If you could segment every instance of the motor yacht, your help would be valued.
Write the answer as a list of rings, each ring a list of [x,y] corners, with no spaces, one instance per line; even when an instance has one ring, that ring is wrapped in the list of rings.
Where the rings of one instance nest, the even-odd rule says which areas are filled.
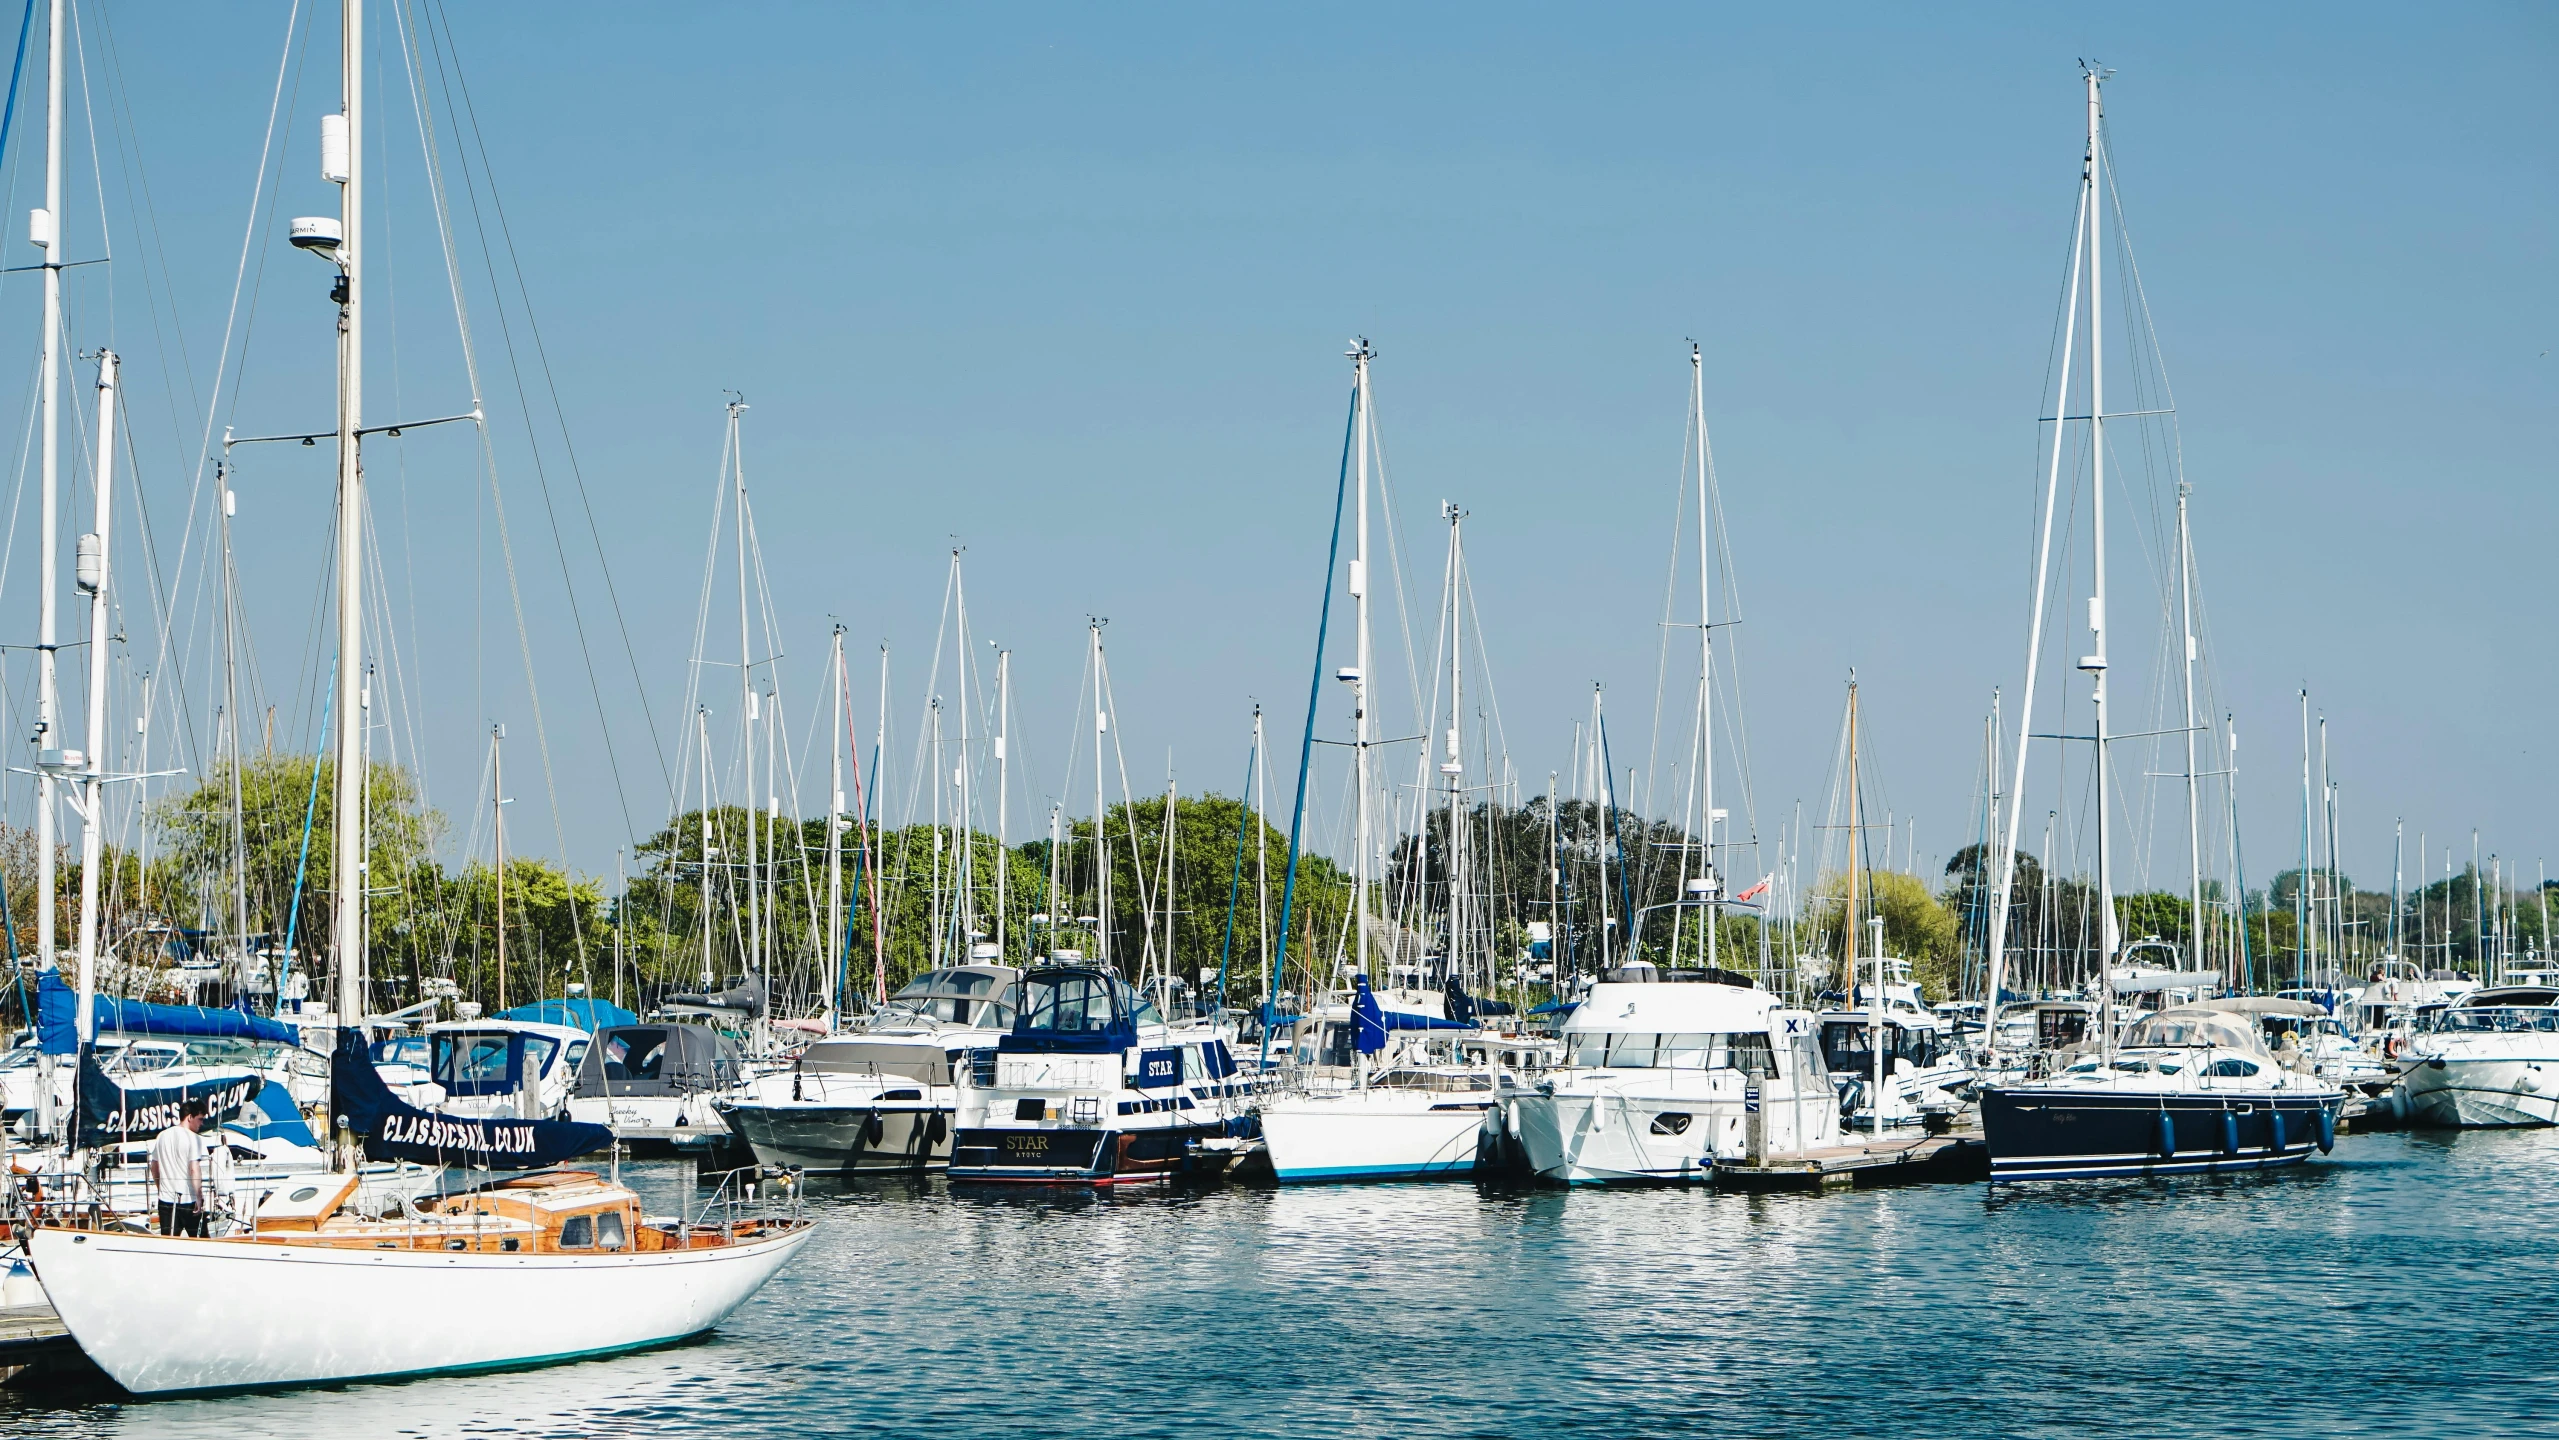
[[[1110,1185],[1219,1175],[1237,1159],[1255,1132],[1251,1082],[1240,1077],[1226,1031],[1206,1021],[1168,1021],[1152,1002],[1109,970],[1077,964],[1035,968],[1023,976],[1020,1009],[993,1049],[973,1052],[962,1074],[949,1169],[953,1181],[1003,1181],[1082,1185]]]
[[[596,1032],[580,1061],[566,1111],[572,1119],[607,1125],[634,1156],[690,1153],[708,1149],[729,1131],[714,1107],[716,1099],[736,1091],[746,1080],[746,1059],[738,1043],[725,1033],[702,1024],[665,1022],[609,1025]]]
[[[755,1077],[740,1093],[714,1098],[711,1108],[730,1133],[750,1146],[760,1161],[825,1174],[930,1170],[949,1164],[954,1111],[958,1103],[955,1072],[972,1052],[992,1051],[1015,1021],[1021,971],[1008,965],[974,964],[919,974],[854,1029],[811,1041],[784,1070]]]
[[[2423,1125],[2464,1128],[2542,1126],[2559,1123],[2559,985],[2510,985],[2472,991],[2445,1007],[2428,1030],[2410,1037],[2401,1051],[2406,1068],[2395,1090],[2410,1121]]]
[[[2228,1171],[2296,1164],[2330,1148],[2345,1089],[2331,1080],[2286,1068],[2266,1045],[2252,1015],[2226,1000],[2162,1010],[2127,1026],[2121,1044],[2081,1056],[2045,1079],[1983,1088],[1980,1101],[1993,1182]]]
[[[428,1063],[425,1083],[406,1086],[405,1102],[459,1117],[545,1119],[564,1114],[592,1038],[576,1026],[515,1020],[484,1018],[432,1024],[424,1028]]]
[[[1840,1093],[1843,1125],[1878,1133],[1947,1125],[1969,1103],[1976,1078],[1945,1018],[1926,1005],[1906,959],[1885,958],[1880,996],[1872,983],[1857,984],[1847,1007],[1821,1012],[1817,1019],[1823,1059]],[[1882,1049],[1881,1094],[1876,1095],[1876,1048],[1879,1035]]]
[[[1722,970],[1662,971],[1645,964],[1613,970],[1592,986],[1561,1027],[1566,1063],[1508,1100],[1506,1122],[1532,1171],[1542,1179],[1577,1184],[1706,1181],[1716,1161],[1834,1146],[1842,1142],[1838,1097],[1818,1046],[1814,1015],[1790,1007],[1743,975]]]

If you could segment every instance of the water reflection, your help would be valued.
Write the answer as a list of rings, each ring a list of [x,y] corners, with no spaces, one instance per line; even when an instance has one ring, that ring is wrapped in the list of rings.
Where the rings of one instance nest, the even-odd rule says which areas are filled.
[[[2543,1203],[2559,1173],[2559,1132],[2348,1137],[2332,1160],[2289,1174],[2024,1187],[1932,1187],[1814,1196],[1552,1190],[1463,1184],[1088,1193],[885,1179],[812,1183],[807,1204],[827,1223],[796,1264],[717,1336],[680,1349],[524,1373],[256,1397],[140,1404],[80,1396],[0,1398],[0,1431],[13,1436],[491,1436],[808,1434],[1222,1436],[1718,1435],[2208,1433],[2532,1433],[2543,1335],[2559,1320],[2546,1258],[2559,1234]],[[633,1174],[659,1210],[691,1196],[690,1175],[672,1165]]]

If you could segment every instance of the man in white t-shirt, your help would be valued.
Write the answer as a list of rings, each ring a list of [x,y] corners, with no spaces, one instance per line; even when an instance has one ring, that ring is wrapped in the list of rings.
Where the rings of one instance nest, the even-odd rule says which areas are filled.
[[[161,1233],[171,1236],[199,1236],[203,1233],[204,1147],[199,1137],[208,1120],[208,1106],[198,1098],[183,1102],[179,1123],[165,1130],[154,1140],[150,1153],[149,1174],[154,1189]]]

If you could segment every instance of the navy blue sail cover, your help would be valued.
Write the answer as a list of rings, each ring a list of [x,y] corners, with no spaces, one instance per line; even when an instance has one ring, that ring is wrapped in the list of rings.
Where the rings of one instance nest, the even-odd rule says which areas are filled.
[[[100,1069],[94,1050],[81,1053],[77,1073],[79,1100],[74,1146],[93,1148],[149,1138],[178,1123],[183,1104],[190,1100],[204,1100],[213,1124],[223,1123],[259,1094],[266,1081],[254,1072],[178,1085],[146,1088],[122,1086]]]
[[[374,1067],[361,1033],[351,1028],[341,1031],[332,1066],[332,1112],[363,1138],[366,1157],[377,1160],[404,1160],[433,1165],[499,1169],[540,1169],[606,1147],[614,1141],[611,1129],[605,1125],[559,1120],[477,1119],[448,1116],[421,1110],[396,1098]]]
[[[229,1037],[289,1044],[299,1043],[296,1027],[237,1009],[157,1004],[102,995],[93,997],[94,1032],[179,1037]],[[77,1053],[77,990],[50,967],[38,975],[37,1026],[40,1047],[47,1054],[65,1056]]]

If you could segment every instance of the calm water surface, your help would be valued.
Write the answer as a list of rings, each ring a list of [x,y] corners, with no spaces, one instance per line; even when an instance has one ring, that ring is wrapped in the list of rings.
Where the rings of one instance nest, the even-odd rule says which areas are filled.
[[[1428,1437],[1446,1436],[2547,1435],[2559,1430],[2559,1132],[2344,1137],[2334,1158],[2286,1175],[2025,1188],[1931,1187],[1820,1196],[1742,1197],[1699,1191],[1570,1192],[1441,1185],[1220,1191],[1135,1197],[953,1192],[938,1182],[818,1188],[822,1233],[759,1298],[713,1338],[669,1351],[520,1373],[201,1401],[138,1402],[114,1394],[0,1394],[0,1434],[15,1436],[807,1436]],[[644,1170],[657,1209],[690,1192],[689,1171]]]

